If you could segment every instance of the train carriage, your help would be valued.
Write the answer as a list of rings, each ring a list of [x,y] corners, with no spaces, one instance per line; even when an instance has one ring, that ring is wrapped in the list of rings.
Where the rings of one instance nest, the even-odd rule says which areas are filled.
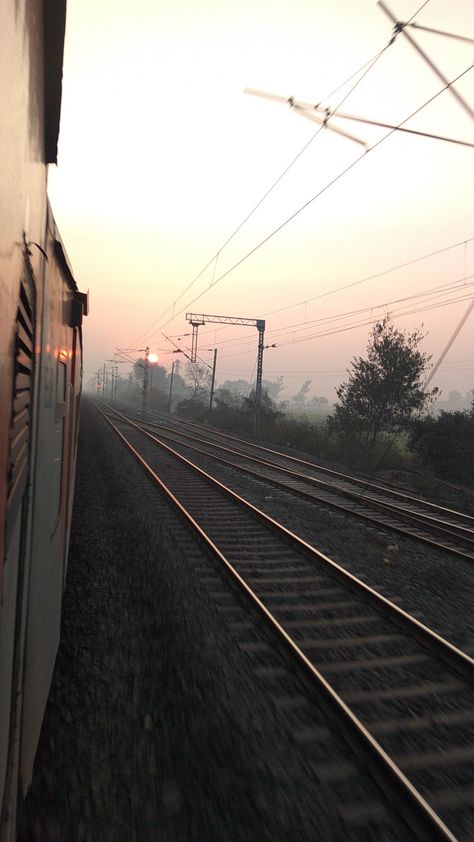
[[[87,296],[79,292],[47,199],[47,166],[56,161],[59,123],[66,0],[6,0],[2,5],[2,28],[0,34],[0,89],[2,105],[0,144],[3,165],[0,180],[0,578],[0,756],[1,842],[15,840],[17,812],[29,784],[59,640],[61,603],[65,580],[72,501],[82,372],[82,320],[87,311]]]

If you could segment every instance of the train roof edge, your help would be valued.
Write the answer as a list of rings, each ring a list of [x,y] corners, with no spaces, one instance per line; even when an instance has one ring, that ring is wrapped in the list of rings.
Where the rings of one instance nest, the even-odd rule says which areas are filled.
[[[66,0],[44,0],[44,128],[45,164],[57,163],[57,158],[62,92],[63,64],[66,20]]]

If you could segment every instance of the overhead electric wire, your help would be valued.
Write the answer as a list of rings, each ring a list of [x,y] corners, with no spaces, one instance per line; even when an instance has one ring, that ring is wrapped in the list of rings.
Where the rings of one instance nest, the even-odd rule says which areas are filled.
[[[395,266],[342,286],[319,294],[310,298],[301,300],[295,303],[267,312],[262,315],[266,318],[269,316],[305,305],[306,306],[314,301],[331,295],[337,292],[343,291],[366,282],[377,279],[393,272],[446,252],[451,250],[460,246],[464,246],[465,252],[464,258],[465,262],[465,266],[463,280],[466,280],[466,254],[467,244],[473,241],[474,237],[469,238],[404,262]],[[249,334],[243,337],[224,340],[219,343],[214,339],[219,348],[225,344],[243,342],[254,337]],[[216,330],[201,332],[201,336],[206,336],[212,333],[216,334],[218,330],[224,330],[226,327],[221,327]],[[419,293],[418,295],[422,295],[431,291],[430,289]],[[267,329],[267,333],[274,333],[277,329],[274,331]],[[459,283],[462,281],[456,281],[451,284]]]
[[[463,98],[454,87],[455,80],[449,83],[447,78],[444,74],[406,30],[406,24],[397,21],[396,17],[388,8],[383,0],[378,0],[378,4],[394,24],[394,38],[401,32],[407,40],[424,60],[438,78],[446,84],[449,88],[451,93],[473,120],[474,118],[474,112]]]
[[[278,347],[284,347],[291,345],[335,335],[357,329],[365,326],[369,326],[377,322],[377,318],[363,321],[353,324],[337,328],[307,337],[303,337],[295,340],[281,343]],[[428,308],[423,308],[406,312],[398,315],[409,315],[446,306],[446,301]],[[255,352],[253,348],[252,350],[221,355],[221,360]]]
[[[176,314],[174,308],[179,301],[216,259],[217,266],[217,260],[223,250],[231,241],[256,211],[319,134],[322,129],[327,124],[326,120],[293,159],[250,212],[231,234],[216,253],[174,301],[142,335],[147,335],[153,328],[172,309],[174,314],[162,327],[166,326],[176,315],[180,315],[186,307]],[[358,80],[344,96],[335,109],[331,110],[330,117],[334,117],[341,106],[385,52],[394,42],[399,33],[397,31],[387,44],[371,59],[367,62],[320,102],[324,102],[343,87],[359,73],[364,71]],[[201,294],[205,294],[209,289],[220,281],[225,275],[215,280],[215,265],[212,282]],[[427,4],[430,0],[426,0],[409,19],[409,24]],[[413,114],[392,130],[397,131]],[[451,83],[447,83],[446,87],[450,87],[458,79],[454,79]],[[187,307],[196,301],[201,296],[197,296]],[[370,151],[376,147],[378,143],[366,151]],[[382,138],[379,143],[386,139]],[[229,271],[233,271],[234,266]]]
[[[332,328],[328,330],[278,342],[275,348],[280,348],[295,344],[298,344],[316,339],[322,338],[373,324],[380,320],[380,314],[369,319],[358,320],[348,324]],[[428,306],[424,305],[408,310],[402,308],[396,311],[386,310],[390,315],[405,316],[426,312],[453,304],[460,303],[472,299],[472,292],[464,296],[449,299],[439,302],[433,303]],[[249,353],[254,351],[253,347],[245,351],[237,351],[233,353],[221,355],[221,360],[224,359]]]
[[[419,113],[464,76],[473,69],[474,64],[471,64],[421,105],[413,111],[393,129],[389,131],[372,146],[352,162],[286,219],[223,273],[210,285],[209,285],[169,319],[163,326],[164,327],[174,318],[187,310],[213,287],[223,280],[292,221],[311,204],[355,167],[358,163],[390,137],[395,131]]]
[[[296,344],[325,336],[330,335],[363,326],[376,323],[380,319],[379,315],[368,320],[359,322],[348,326],[342,326],[321,334],[313,334],[309,336],[300,337],[297,339],[284,341],[279,343],[278,347],[284,347],[291,344]],[[390,311],[391,315],[406,316],[426,312],[453,304],[472,299],[472,295],[470,294],[465,296],[432,304],[428,307],[424,306],[409,310]]]
[[[264,313],[264,318],[301,306],[309,304],[317,300],[354,287],[379,278],[398,270],[408,267],[422,261],[462,246],[466,248],[468,243],[474,241],[474,236],[450,245],[404,262],[389,268],[336,288],[323,292],[311,297]],[[217,331],[213,330],[211,331],[204,331],[204,336]]]
[[[192,354],[192,350],[187,347],[185,351],[177,345],[173,340],[173,339],[162,332],[163,337],[173,345],[175,346],[175,351],[171,353],[181,353],[188,359],[189,363],[193,363]],[[208,363],[203,359],[196,353],[196,357],[202,364],[206,366],[212,370],[213,366]]]
[[[474,275],[467,277],[448,284],[446,284],[396,299],[389,301],[368,305],[362,308],[344,313],[303,322],[299,322],[288,326],[267,331],[273,337],[275,333],[282,331],[293,331],[296,329],[303,330],[315,324],[324,324],[372,310],[386,308],[393,305],[421,298],[440,297],[446,292],[452,293],[456,291],[473,285],[472,279]],[[467,284],[467,279],[472,282]]]
[[[425,298],[440,298],[447,292],[451,293],[460,291],[472,286],[474,275],[472,275],[458,280],[412,294],[401,298],[370,305],[355,310],[288,325],[272,329],[266,331],[266,335],[277,341],[287,334],[301,333],[317,325],[321,327],[343,319],[349,318],[369,311],[387,309],[394,305]],[[255,336],[250,334],[242,337],[223,340],[215,345],[220,349],[227,345],[235,348],[250,343]],[[464,301],[467,297],[446,298],[442,303],[450,304],[456,301]],[[285,344],[280,341],[277,347]],[[469,293],[468,298],[473,294]],[[469,279],[470,283],[466,283]]]
[[[424,0],[424,1],[421,6],[417,9],[417,11],[413,13],[409,19],[405,23],[405,25],[409,25],[418,15],[422,10],[422,9],[426,7],[430,1],[431,0]]]
[[[276,349],[328,337],[358,329],[375,324],[380,320],[380,315],[371,319],[358,321],[348,325],[343,325],[335,328],[296,339],[279,343],[276,347]],[[425,312],[470,299],[467,295],[464,299],[459,299],[449,302],[442,302],[433,305],[428,308],[424,307],[397,313],[390,312],[391,316],[396,315],[401,317]],[[224,360],[255,353],[255,348],[252,347],[242,351],[237,351],[233,353],[221,354],[220,359]]]
[[[173,308],[173,315],[164,326],[175,316],[174,307],[211,265],[215,260],[217,266],[217,260],[222,252],[268,197],[313,142],[325,126],[321,125],[299,151],[252,209],[228,237],[211,259],[206,264],[173,302],[152,324],[147,330],[138,337],[137,341],[150,333],[154,326],[159,323]],[[334,110],[331,116],[339,109],[348,97],[360,83],[389,47],[393,41],[389,41],[378,53],[365,63],[327,96],[321,102],[326,101],[349,82],[358,74],[364,71],[357,81],[344,96]],[[215,273],[210,286],[215,284]]]

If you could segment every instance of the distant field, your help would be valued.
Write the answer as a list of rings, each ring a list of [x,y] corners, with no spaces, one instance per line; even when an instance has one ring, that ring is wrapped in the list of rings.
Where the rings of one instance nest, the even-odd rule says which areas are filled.
[[[285,407],[284,412],[287,417],[293,420],[301,421],[305,421],[316,424],[324,422],[328,416],[333,413],[333,407],[330,405],[318,408],[308,407],[301,408],[297,407]]]

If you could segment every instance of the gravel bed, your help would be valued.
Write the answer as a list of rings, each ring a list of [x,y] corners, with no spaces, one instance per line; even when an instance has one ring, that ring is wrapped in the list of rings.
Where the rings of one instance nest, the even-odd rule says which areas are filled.
[[[343,742],[276,653],[262,662],[244,648],[247,641],[267,640],[241,602],[160,498],[150,494],[150,484],[89,403],[84,401],[67,585],[64,601],[62,637],[31,788],[23,810],[18,842],[221,842],[369,840],[404,842],[413,838],[354,759]]]
[[[203,469],[213,473],[217,478],[345,568],[379,591],[468,653],[474,656],[474,564],[423,545],[418,542],[376,527],[368,526],[349,514],[339,513],[268,485],[238,471],[214,462],[210,459],[195,453],[191,456]]]
[[[232,436],[243,441],[248,441],[249,445],[258,445],[269,448],[281,454],[305,460],[320,467],[365,480],[404,492],[415,497],[421,497],[430,502],[474,516],[474,489],[457,485],[418,470],[384,469],[372,474],[357,473],[349,468],[347,464],[330,461],[324,457],[312,455],[300,450],[296,446],[275,444],[250,438],[245,439],[245,435],[217,429],[210,425],[195,425],[194,430],[199,431],[200,426],[203,433]],[[170,418],[154,416],[150,411],[148,421],[176,429],[183,429],[187,426],[193,429],[193,425],[174,416]],[[141,411],[132,410],[129,403],[118,406],[122,412],[130,414],[134,412],[134,417],[141,421]]]

